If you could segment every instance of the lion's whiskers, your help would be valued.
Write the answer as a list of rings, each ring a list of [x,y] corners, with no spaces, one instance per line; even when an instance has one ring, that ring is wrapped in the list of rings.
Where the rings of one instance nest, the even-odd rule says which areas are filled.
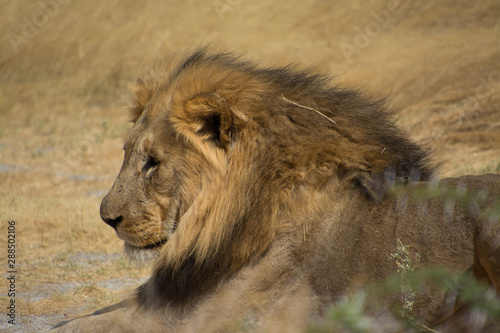
[[[158,236],[160,235],[156,234],[155,235],[157,239],[158,237],[159,243],[156,244],[159,244],[163,245],[163,240]]]

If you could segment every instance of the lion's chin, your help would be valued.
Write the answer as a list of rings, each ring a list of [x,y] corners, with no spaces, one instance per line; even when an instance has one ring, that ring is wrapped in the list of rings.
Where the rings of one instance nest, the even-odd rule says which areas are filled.
[[[124,246],[124,250],[126,255],[133,260],[138,261],[142,263],[149,263],[154,261],[159,255],[162,247],[161,245],[148,247],[137,247],[129,244],[125,242]]]

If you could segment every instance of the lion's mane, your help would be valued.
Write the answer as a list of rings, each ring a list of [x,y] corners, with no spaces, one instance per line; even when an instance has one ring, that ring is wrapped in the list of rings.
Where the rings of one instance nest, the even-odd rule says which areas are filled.
[[[214,53],[201,49],[187,56],[178,55],[157,64],[147,76],[138,80],[135,103],[132,112],[135,122],[148,107],[151,100],[169,90],[168,99],[162,106],[170,112],[169,121],[177,134],[196,148],[196,153],[210,162],[205,166],[197,168],[195,156],[183,174],[210,179],[201,194],[182,193],[182,198],[195,198],[191,208],[181,220],[173,237],[163,248],[150,280],[137,291],[143,305],[148,306],[168,303],[185,305],[210,290],[256,258],[263,257],[274,239],[282,236],[283,221],[279,221],[282,208],[293,209],[294,197],[299,193],[319,191],[333,182],[340,184],[350,191],[360,192],[369,200],[377,202],[391,183],[404,183],[430,179],[435,169],[426,150],[412,141],[394,125],[391,114],[381,100],[372,102],[359,92],[330,85],[328,78],[292,67],[276,68],[259,68],[228,53]]]

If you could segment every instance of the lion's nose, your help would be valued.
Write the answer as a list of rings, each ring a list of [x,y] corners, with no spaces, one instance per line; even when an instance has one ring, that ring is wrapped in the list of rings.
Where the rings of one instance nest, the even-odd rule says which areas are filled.
[[[116,229],[119,223],[122,222],[123,218],[124,217],[120,216],[116,218],[111,218],[103,217],[101,216],[104,222],[115,229]]]
[[[103,221],[107,224],[115,229],[117,229],[118,225],[123,221],[123,217],[112,203],[109,198],[109,194],[102,200],[100,208],[100,215]]]

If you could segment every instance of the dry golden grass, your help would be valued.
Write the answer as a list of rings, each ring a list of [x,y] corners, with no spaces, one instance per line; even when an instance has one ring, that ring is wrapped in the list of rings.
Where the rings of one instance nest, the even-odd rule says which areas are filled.
[[[122,139],[129,127],[127,111],[129,87],[152,61],[166,52],[208,43],[240,53],[263,64],[285,64],[293,62],[334,75],[338,84],[360,87],[373,96],[389,96],[389,102],[397,111],[398,123],[414,137],[435,149],[437,160],[444,161],[443,175],[451,176],[469,173],[500,172],[500,4],[497,0],[467,1],[444,0],[435,2],[417,1],[401,4],[391,12],[396,1],[339,1],[200,1],[75,1],[42,0],[38,1],[0,1],[0,127],[0,243],[6,245],[8,220],[16,220],[18,319],[23,331],[45,328],[35,316],[52,315],[47,322],[84,314],[119,300],[127,291],[111,289],[100,282],[123,277],[146,277],[149,269],[136,267],[117,257],[123,247],[113,231],[99,219],[99,203],[121,167]],[[58,292],[43,292],[48,285],[74,283],[71,288]],[[1,279],[0,301],[3,309],[7,301],[7,282]],[[1,245],[0,260],[6,262],[7,253]],[[351,46],[352,55],[347,57],[341,47]],[[40,295],[30,302],[26,295]]]

